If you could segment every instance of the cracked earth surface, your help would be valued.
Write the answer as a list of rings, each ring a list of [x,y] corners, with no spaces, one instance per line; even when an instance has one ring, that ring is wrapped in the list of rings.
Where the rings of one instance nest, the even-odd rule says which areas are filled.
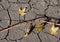
[[[26,14],[25,19],[25,20],[29,20],[39,17],[39,15],[44,15],[45,14],[50,17],[59,18],[60,18],[60,0],[0,0],[0,30],[4,29],[12,25],[16,24],[20,22],[19,19],[21,19],[23,20],[25,18],[21,17],[19,18],[18,11],[18,9],[22,7],[22,8],[26,7],[27,16]],[[24,26],[22,25],[23,26],[11,27],[13,29],[8,29],[7,31],[1,32],[0,33],[0,42],[60,42],[60,30],[59,30],[57,35],[53,35],[49,34],[49,29],[50,25],[48,24],[46,25],[44,30],[39,33],[38,33],[34,30],[27,38],[23,38],[23,37],[25,33],[25,29],[28,28],[29,28],[30,24],[28,24]],[[52,16],[52,14],[53,14],[53,15]],[[37,22],[37,24],[38,24],[38,23]]]

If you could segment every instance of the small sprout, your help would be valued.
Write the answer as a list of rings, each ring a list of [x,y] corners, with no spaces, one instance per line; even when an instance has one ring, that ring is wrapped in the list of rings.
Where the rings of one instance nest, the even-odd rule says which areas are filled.
[[[26,8],[21,8],[20,10],[20,7],[18,11],[21,16],[22,16],[26,15],[25,10],[26,12]]]
[[[50,30],[50,34],[54,35],[58,33],[57,32],[59,28],[60,27],[55,27],[53,24]]]
[[[34,29],[35,27],[36,26],[31,24],[29,29],[26,29],[26,31],[24,37],[27,37]]]
[[[44,24],[40,24],[35,27],[38,32],[42,30],[44,28]]]
[[[26,29],[26,31],[24,37],[27,37],[29,34],[30,29]]]

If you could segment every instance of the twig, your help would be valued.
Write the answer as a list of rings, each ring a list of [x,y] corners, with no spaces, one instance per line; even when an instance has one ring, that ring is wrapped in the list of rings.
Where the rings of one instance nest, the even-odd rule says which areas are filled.
[[[0,32],[7,31],[8,29],[12,29],[12,28],[20,26],[24,26],[24,25],[32,23],[32,21],[37,22],[47,22],[49,24],[55,24],[54,22],[49,22],[44,20],[40,20],[40,18],[36,18],[38,19],[34,19],[26,21],[25,21],[21,23],[16,24],[9,27],[3,28],[5,29],[0,30]],[[56,24],[57,25],[60,26],[60,24]]]

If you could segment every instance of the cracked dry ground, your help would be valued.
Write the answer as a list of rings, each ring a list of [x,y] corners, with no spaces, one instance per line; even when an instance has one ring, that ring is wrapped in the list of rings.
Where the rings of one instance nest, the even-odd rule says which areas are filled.
[[[60,18],[60,0],[0,0],[0,30],[1,30],[9,26],[19,23],[19,20],[18,9],[22,7],[24,8],[24,7],[28,8],[26,9],[27,15],[25,16],[25,20],[29,20],[39,17],[39,15],[44,15],[45,14],[50,17]],[[59,30],[57,35],[53,35],[49,34],[49,29],[50,25],[48,23],[46,26],[44,30],[39,33],[38,33],[34,30],[27,38],[23,38],[23,37],[25,33],[25,29],[30,27],[29,26],[28,24],[24,26],[11,27],[13,28],[11,29],[6,30],[8,31],[0,32],[0,42],[60,42],[60,30]],[[21,17],[19,18],[23,20],[23,17]],[[53,15],[52,16],[52,14],[53,14]]]

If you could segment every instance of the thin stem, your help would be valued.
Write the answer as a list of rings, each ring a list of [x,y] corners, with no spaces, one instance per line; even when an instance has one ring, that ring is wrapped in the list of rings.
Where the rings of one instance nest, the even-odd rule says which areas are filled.
[[[40,18],[42,17],[40,17],[35,19],[29,20],[27,20],[23,22],[13,25],[9,27],[7,27],[4,29],[0,30],[1,31],[5,31],[9,29],[12,29],[13,27],[22,26],[26,25],[28,21],[28,24],[32,23],[33,20],[35,21],[33,22],[47,22],[49,24],[55,24],[54,22],[46,21],[41,19],[40,21]],[[57,24],[56,22],[56,25],[60,26],[60,24]]]
[[[19,24],[21,22],[20,15],[19,13]]]
[[[25,16],[27,15],[24,15],[24,22],[25,20]]]

